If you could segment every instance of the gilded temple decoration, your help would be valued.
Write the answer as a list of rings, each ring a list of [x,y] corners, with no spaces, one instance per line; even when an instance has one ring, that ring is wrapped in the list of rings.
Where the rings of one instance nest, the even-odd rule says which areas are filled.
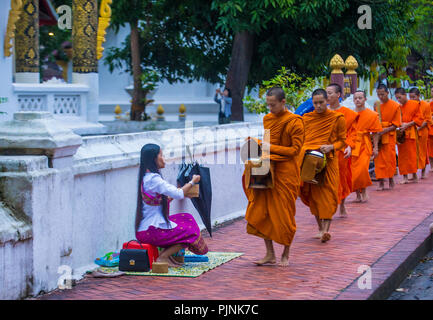
[[[346,67],[345,66],[345,63],[341,56],[337,54],[331,59],[330,64],[331,69],[332,67],[332,74],[343,74],[342,68]]]
[[[101,59],[103,54],[104,48],[102,47],[102,43],[106,41],[105,37],[106,33],[106,29],[109,25],[111,17],[111,9],[110,4],[112,4],[112,0],[102,0],[100,8],[100,16],[98,22],[97,43],[97,60]]]
[[[98,64],[96,52],[97,44],[97,26],[98,22],[97,7],[97,0],[73,0],[73,26],[72,33],[74,53],[73,56],[73,72],[78,73],[98,73]]]
[[[355,70],[356,69],[358,68],[358,63],[356,59],[352,56],[351,55],[346,59],[345,64],[345,66],[347,70],[346,74],[357,74]]]
[[[39,73],[39,0],[23,0],[23,9],[19,19],[16,25],[15,42],[16,68],[16,72],[26,72]]]
[[[8,21],[5,37],[4,42],[4,56],[7,57],[11,56],[12,52],[13,43],[13,39],[15,36],[16,24],[22,12],[23,1],[21,0],[11,0],[11,8],[9,12]]]

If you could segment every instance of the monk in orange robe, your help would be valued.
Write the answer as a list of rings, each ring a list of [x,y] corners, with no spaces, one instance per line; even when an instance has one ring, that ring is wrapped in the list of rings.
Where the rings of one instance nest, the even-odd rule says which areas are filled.
[[[412,88],[409,92],[409,99],[420,102],[420,110],[423,116],[424,120],[423,124],[417,128],[418,133],[419,149],[419,155],[418,168],[422,170],[421,175],[421,179],[425,179],[425,172],[427,164],[429,164],[428,149],[428,145],[429,127],[431,127],[432,122],[431,118],[432,116],[430,106],[428,102],[420,100],[420,92],[418,88]]]
[[[378,112],[382,127],[383,127],[383,131],[379,132],[378,134],[381,140],[381,146],[378,155],[374,160],[375,168],[375,175],[379,182],[379,186],[377,190],[380,191],[385,190],[384,183],[384,179],[388,179],[389,183],[389,188],[392,189],[396,186],[393,178],[395,174],[397,165],[396,156],[396,129],[401,126],[401,111],[398,103],[390,99],[389,98],[389,91],[385,84],[380,84],[377,89],[377,95],[381,103],[375,111]]]
[[[353,124],[359,115],[356,112],[346,107],[340,105],[339,99],[343,93],[341,86],[339,84],[333,83],[326,88],[328,98],[327,100],[329,109],[335,111],[342,113],[344,116],[346,124],[346,148],[343,150],[336,150],[335,152],[338,158],[339,176],[339,213],[341,218],[347,217],[347,213],[345,205],[345,199],[353,192],[352,187],[352,178],[350,137],[353,130]]]
[[[376,158],[378,154],[378,137],[377,133],[383,130],[380,122],[378,113],[365,107],[366,97],[365,92],[361,91],[355,91],[353,100],[359,116],[354,125],[355,131],[355,135],[353,139],[352,154],[352,170],[353,190],[355,190],[357,194],[356,202],[364,202],[368,201],[368,196],[366,190],[372,183],[369,173],[369,165],[372,158]],[[373,146],[371,140],[371,133],[373,136]]]
[[[311,212],[315,217],[319,228],[319,233],[315,238],[320,238],[322,242],[329,241],[331,237],[329,230],[332,218],[337,209],[339,201],[339,175],[337,150],[344,150],[346,146],[345,142],[346,138],[346,125],[343,113],[332,111],[327,108],[327,92],[323,89],[316,89],[312,95],[314,111],[304,115],[305,140],[299,159],[301,168],[305,153],[310,150],[319,151],[326,155],[326,161],[322,181],[316,184],[301,182],[300,196],[303,203],[309,207]]]
[[[433,164],[432,166],[433,160],[433,119],[431,119],[432,123],[429,127],[429,131],[428,148],[428,152],[430,167],[430,171],[433,172]],[[433,97],[430,101],[430,109],[433,117]],[[432,98],[433,96],[433,88],[432,86],[431,93]]]
[[[416,126],[420,126],[424,123],[424,118],[421,112],[419,101],[408,100],[406,90],[403,88],[396,88],[395,95],[399,102],[402,113],[402,126],[398,129],[405,132],[405,142],[398,145],[398,161],[399,173],[404,176],[401,184],[405,184],[409,183],[408,175],[412,174],[413,178],[410,180],[413,182],[417,182],[417,176],[419,156],[419,152],[418,135]]]
[[[267,93],[266,102],[271,112],[263,118],[264,129],[270,132],[270,141],[261,142],[262,150],[269,150],[271,170],[274,178],[274,187],[267,189],[251,189],[248,184],[250,172],[247,167],[243,176],[243,187],[248,200],[248,204],[245,218],[247,222],[247,233],[263,238],[266,246],[266,254],[264,258],[256,262],[257,265],[276,264],[276,259],[272,240],[285,246],[281,259],[280,266],[288,266],[289,249],[296,231],[295,214],[296,209],[295,204],[299,192],[300,180],[300,170],[298,164],[298,157],[304,141],[304,127],[302,117],[289,112],[286,108],[285,92],[280,88],[272,88]]]

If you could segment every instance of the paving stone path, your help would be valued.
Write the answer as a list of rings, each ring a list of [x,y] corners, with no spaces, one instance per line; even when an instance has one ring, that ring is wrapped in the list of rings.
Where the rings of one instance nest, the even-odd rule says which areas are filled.
[[[414,250],[409,245],[417,245],[414,240],[407,245],[402,241],[415,231],[421,234],[417,238],[426,238],[428,228],[421,224],[433,218],[433,173],[426,179],[417,184],[399,185],[392,191],[375,191],[376,183],[368,189],[370,200],[366,204],[354,203],[354,193],[347,199],[349,215],[346,219],[339,218],[337,213],[331,227],[332,240],[324,244],[312,237],[317,233],[317,226],[314,218],[306,207],[298,200],[296,217],[297,231],[290,253],[289,267],[271,266],[257,266],[252,263],[264,255],[264,240],[246,234],[246,222],[242,219],[215,231],[213,238],[207,238],[210,251],[220,251],[243,252],[244,255],[218,267],[196,278],[180,278],[125,276],[110,279],[92,278],[85,278],[70,290],[56,290],[51,293],[38,297],[38,299],[146,299],[169,300],[182,299],[225,299],[229,300],[236,299],[244,300],[253,299],[365,299],[368,295],[365,290],[356,289],[355,283],[361,274],[357,272],[362,265],[371,266],[380,260],[383,264],[378,264],[381,271],[392,272],[396,267],[396,260],[406,251]],[[276,244],[276,251],[279,256],[283,247]],[[393,257],[391,263],[383,258]],[[378,277],[376,282],[384,281]]]

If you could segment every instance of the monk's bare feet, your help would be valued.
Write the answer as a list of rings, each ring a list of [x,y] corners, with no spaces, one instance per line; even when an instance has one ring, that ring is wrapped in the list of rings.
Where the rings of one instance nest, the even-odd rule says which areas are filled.
[[[421,179],[426,179],[426,169],[423,169],[421,175]]]
[[[340,209],[339,217],[342,218],[347,218],[348,216],[347,212],[345,211],[341,211]]]
[[[380,181],[379,184],[378,189],[377,187],[376,191],[384,191],[385,189],[384,183],[383,179],[378,180]]]
[[[418,183],[418,178],[417,174],[413,174],[412,178],[408,180],[410,181],[408,182],[414,183]]]
[[[399,182],[399,184],[404,185],[405,184],[409,184],[409,181],[407,179],[403,179],[403,180]]]
[[[331,234],[328,232],[324,232],[321,239],[321,242],[324,243],[330,240],[331,238]]]
[[[288,256],[286,256],[282,255],[281,260],[279,264],[279,266],[286,267],[289,265],[288,258]]]
[[[266,255],[263,259],[254,262],[256,265],[261,266],[267,264],[276,264],[276,257],[271,255],[267,256]]]
[[[320,231],[312,238],[317,239],[321,239],[323,234],[324,233]]]
[[[348,217],[347,212],[345,206],[340,204],[339,217],[342,218],[346,218]]]
[[[364,191],[361,196],[362,201],[361,199],[362,204],[363,203],[366,203],[369,199],[368,195],[367,195],[366,191]]]
[[[390,189],[394,189],[395,185],[395,183],[392,177],[391,179],[390,177],[389,182],[389,187]]]

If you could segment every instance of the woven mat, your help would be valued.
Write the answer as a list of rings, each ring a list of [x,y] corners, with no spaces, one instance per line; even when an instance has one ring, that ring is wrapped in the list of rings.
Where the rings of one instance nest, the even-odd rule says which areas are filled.
[[[187,262],[182,266],[177,268],[173,268],[169,267],[168,273],[153,273],[152,271],[148,272],[125,272],[126,275],[143,276],[154,276],[177,277],[197,277],[204,273],[240,256],[244,253],[226,252],[208,252],[207,255],[210,261],[206,262]],[[97,270],[104,273],[110,273],[119,272],[118,267],[101,267]],[[188,252],[184,255],[192,254]]]

